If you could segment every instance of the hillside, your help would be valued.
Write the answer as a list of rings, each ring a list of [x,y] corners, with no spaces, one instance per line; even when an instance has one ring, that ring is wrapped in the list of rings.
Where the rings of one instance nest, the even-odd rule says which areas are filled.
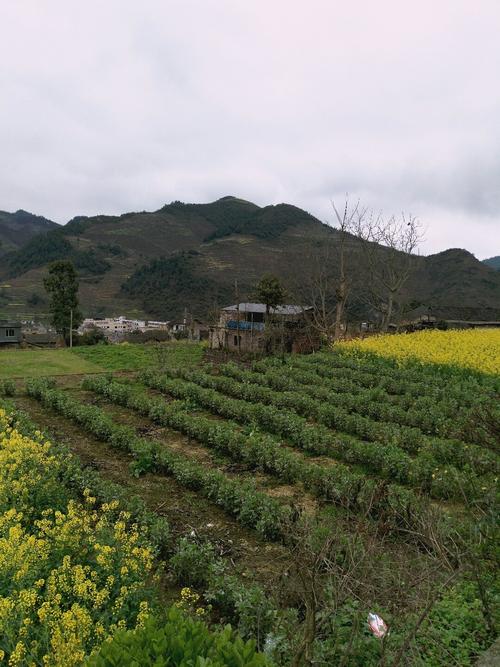
[[[492,268],[497,269],[495,270],[500,270],[500,256],[496,256],[483,260],[483,263]]]
[[[34,237],[60,227],[57,224],[41,216],[34,215],[23,210],[19,210],[14,213],[9,213],[4,211],[0,211],[0,255],[17,250]]]
[[[154,212],[132,212],[117,216],[76,217],[63,228],[57,228],[42,237],[31,238],[22,248],[5,256],[0,272],[0,315],[22,317],[45,314],[46,306],[42,283],[47,264],[55,259],[70,258],[80,273],[80,296],[86,315],[118,314],[123,313],[170,319],[180,317],[184,309],[203,317],[216,305],[234,301],[235,281],[242,298],[250,297],[254,285],[265,271],[276,273],[286,281],[291,299],[306,299],[303,288],[306,272],[325,243],[335,239],[336,232],[303,210],[287,204],[261,207],[236,197],[225,197],[209,204],[189,204],[173,202]],[[476,259],[465,250],[450,250],[432,256],[419,258],[417,271],[404,299],[429,306],[440,316],[465,316],[466,311],[473,318],[500,317],[500,274]],[[361,281],[364,267],[357,253],[354,260]],[[363,307],[353,298],[353,315],[362,315]],[[355,250],[358,243],[354,238],[350,246]]]

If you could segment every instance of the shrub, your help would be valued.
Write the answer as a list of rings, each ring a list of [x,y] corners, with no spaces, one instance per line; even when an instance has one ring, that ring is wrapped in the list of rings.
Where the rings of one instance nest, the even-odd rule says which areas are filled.
[[[0,383],[0,395],[7,397],[11,397],[15,395],[16,391],[16,386],[13,380],[7,379]]]
[[[178,545],[176,552],[170,559],[170,567],[175,580],[179,585],[190,586],[197,588],[204,588],[211,576],[215,562],[214,550],[211,544],[198,544],[186,538],[181,538]]]
[[[166,622],[161,624],[158,620],[150,619],[144,623],[144,627],[131,632],[118,632],[112,641],[104,644],[96,655],[92,656],[88,662],[88,667],[111,667],[133,665],[143,667],[187,667],[191,666],[222,667],[264,667],[270,664],[264,656],[257,653],[253,641],[245,642],[234,634],[230,626],[218,631],[210,631],[203,622],[193,619],[173,607],[168,612]]]

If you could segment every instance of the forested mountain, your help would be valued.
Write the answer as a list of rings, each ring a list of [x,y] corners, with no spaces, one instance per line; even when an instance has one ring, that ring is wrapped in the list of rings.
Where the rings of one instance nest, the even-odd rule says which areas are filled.
[[[23,210],[19,210],[14,213],[9,213],[4,211],[0,211],[0,255],[19,249],[21,247],[32,238],[38,235],[59,227],[57,224],[43,217],[32,214]]]
[[[483,263],[497,270],[500,270],[500,256],[496,256],[483,260]]]
[[[272,272],[282,277],[287,286],[290,300],[307,300],[305,285],[309,273],[327,242],[337,243],[338,233],[305,211],[287,204],[261,207],[236,197],[225,197],[209,204],[171,203],[154,212],[132,212],[117,216],[76,217],[63,227],[51,225],[47,234],[29,239],[21,248],[4,256],[0,269],[0,314],[20,317],[44,313],[43,276],[50,261],[65,258],[73,260],[80,274],[80,293],[83,309],[87,315],[117,314],[142,315],[167,319],[179,317],[185,308],[202,318],[216,304],[222,305],[235,300],[235,283],[242,300],[250,298],[255,284],[264,273]],[[416,272],[403,297],[407,303],[431,308],[438,316],[450,317],[468,313],[473,318],[491,317],[495,310],[500,318],[500,274],[464,250],[453,249],[435,255],[416,258]],[[357,282],[362,284],[366,271],[357,240],[351,237],[350,244]],[[364,303],[353,294],[351,309],[353,316],[363,316]]]

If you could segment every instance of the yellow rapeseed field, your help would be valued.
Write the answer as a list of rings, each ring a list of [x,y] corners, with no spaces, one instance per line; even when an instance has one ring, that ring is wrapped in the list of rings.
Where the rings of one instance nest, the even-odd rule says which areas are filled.
[[[81,664],[87,655],[118,630],[140,626],[149,614],[145,581],[153,570],[153,552],[143,545],[137,527],[129,524],[129,514],[119,511],[117,502],[97,507],[96,500],[86,490],[84,504],[68,498],[59,478],[62,473],[61,460],[54,455],[51,444],[37,431],[33,437],[26,437],[14,428],[8,415],[0,407],[0,663],[15,667],[38,665],[46,667],[74,667]]]
[[[341,348],[345,350],[372,352],[385,357],[396,358],[403,361],[415,359],[427,363],[449,364],[480,371],[491,374],[500,374],[500,329],[471,329],[467,330],[428,330],[412,333],[374,336],[362,340],[357,339],[341,344]]]

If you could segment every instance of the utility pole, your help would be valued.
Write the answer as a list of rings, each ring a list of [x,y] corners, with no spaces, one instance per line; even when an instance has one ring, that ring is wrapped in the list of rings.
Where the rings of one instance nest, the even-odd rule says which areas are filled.
[[[240,325],[240,306],[239,299],[238,282],[235,278],[235,294],[237,306],[237,340],[238,354],[242,353],[241,352],[241,346]]]
[[[70,350],[73,346],[73,310],[71,307],[70,312]]]

